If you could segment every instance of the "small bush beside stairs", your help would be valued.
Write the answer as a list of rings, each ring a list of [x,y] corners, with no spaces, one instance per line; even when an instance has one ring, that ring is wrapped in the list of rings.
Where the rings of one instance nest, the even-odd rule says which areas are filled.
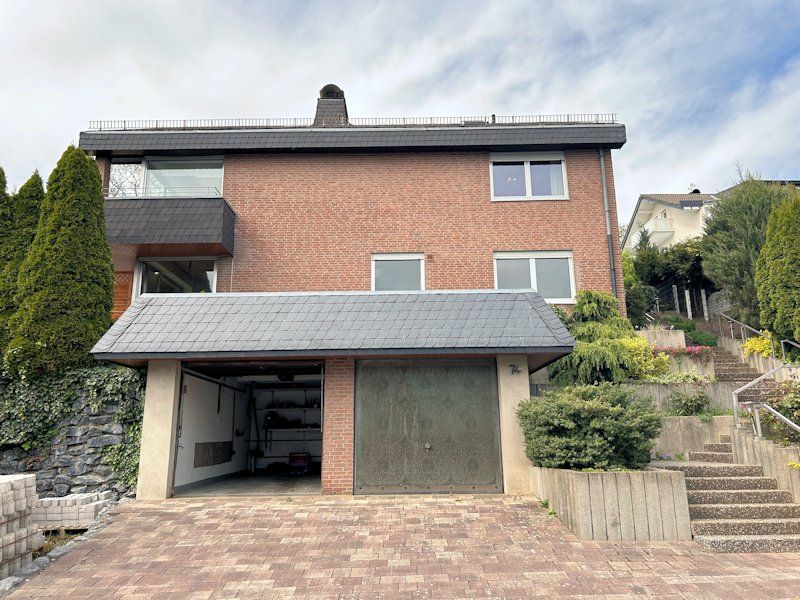
[[[791,492],[779,489],[775,478],[765,476],[762,465],[735,464],[730,435],[722,435],[718,443],[706,444],[703,452],[688,452],[688,461],[653,461],[650,469],[682,471],[685,476],[691,526],[695,541],[715,552],[777,552],[800,551],[800,504],[794,504]]]

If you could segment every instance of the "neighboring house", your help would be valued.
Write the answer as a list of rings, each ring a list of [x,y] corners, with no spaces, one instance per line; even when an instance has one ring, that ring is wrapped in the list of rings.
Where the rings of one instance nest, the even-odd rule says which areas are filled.
[[[640,195],[628,226],[623,236],[622,247],[628,250],[634,249],[643,230],[649,231],[651,242],[658,248],[667,248],[682,241],[703,235],[703,229],[709,206],[717,200],[717,195],[700,193],[698,189],[688,194],[644,194]]]
[[[80,138],[80,146],[96,157],[109,196],[106,202],[107,233],[116,269],[115,315],[122,315],[92,351],[97,358],[148,369],[138,492],[141,498],[164,498],[196,488],[232,491],[243,479],[223,479],[233,473],[258,472],[251,484],[268,491],[346,493],[483,491],[512,493],[530,490],[529,466],[515,412],[517,402],[529,395],[529,375],[571,351],[575,342],[546,303],[570,305],[579,289],[615,292],[624,306],[617,228],[611,152],[626,143],[625,127],[606,115],[421,119],[350,119],[340,88],[328,85],[321,91],[314,119],[94,123]]]

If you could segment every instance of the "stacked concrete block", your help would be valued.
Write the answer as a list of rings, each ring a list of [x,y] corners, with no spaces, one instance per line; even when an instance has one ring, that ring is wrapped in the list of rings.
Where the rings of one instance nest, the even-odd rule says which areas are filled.
[[[32,513],[32,519],[40,528],[46,531],[59,529],[63,528],[67,530],[88,529],[98,517],[100,512],[114,500],[114,494],[111,490],[103,492],[73,494],[58,498],[44,498],[39,500]]]
[[[36,479],[34,474],[0,475],[0,579],[11,576],[32,561],[32,552],[44,543],[41,531],[31,518],[32,510],[37,503]]]

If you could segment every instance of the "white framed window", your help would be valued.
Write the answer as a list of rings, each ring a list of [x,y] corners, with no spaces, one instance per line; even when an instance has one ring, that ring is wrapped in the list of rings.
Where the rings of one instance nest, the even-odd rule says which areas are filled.
[[[498,252],[494,253],[495,273],[495,289],[530,289],[538,292],[548,302],[563,304],[575,303],[575,284],[572,251],[535,251],[533,252]]]
[[[491,153],[490,158],[490,176],[492,201],[557,200],[565,200],[569,199],[567,182],[566,163],[563,152],[553,153]]]
[[[371,290],[376,291],[416,291],[425,289],[424,253],[396,253],[394,254],[373,254],[371,261]]]
[[[137,260],[134,274],[133,299],[145,294],[206,293],[214,293],[216,289],[216,272],[217,260],[211,257],[152,258],[148,257]]]
[[[155,156],[142,159],[118,159],[111,163],[107,194],[112,198],[139,197],[222,197],[224,162],[223,157],[160,157]]]

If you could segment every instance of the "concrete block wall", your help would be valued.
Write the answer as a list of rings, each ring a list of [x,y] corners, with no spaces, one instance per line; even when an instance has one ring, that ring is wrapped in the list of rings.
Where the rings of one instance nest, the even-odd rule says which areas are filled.
[[[665,471],[602,472],[596,473],[538,467],[532,467],[533,493],[540,499],[548,501],[550,507],[567,527],[580,538],[601,541],[611,540],[648,541],[691,540],[691,533],[684,473]]]
[[[743,384],[740,382],[718,381],[718,382],[686,383],[672,383],[668,384],[641,382],[628,383],[624,385],[635,390],[640,397],[650,397],[657,409],[663,412],[670,410],[670,396],[674,393],[693,393],[700,389],[704,390],[710,397],[712,407],[724,410],[732,410],[732,392]]]
[[[644,329],[636,332],[636,334],[644,338],[651,344],[658,348],[686,347],[686,340],[684,330],[648,329]]]
[[[734,457],[735,463],[750,464],[757,464],[763,467],[765,476],[776,478],[779,489],[791,491],[794,503],[800,503],[800,470],[794,469],[788,466],[789,462],[800,463],[800,449],[796,446],[783,447],[764,439],[758,439],[754,434],[751,429],[731,427],[729,430]]]
[[[721,435],[729,433],[733,423],[733,416],[716,416],[704,422],[698,417],[663,416],[662,421],[662,429],[660,435],[656,439],[653,454],[656,457],[668,455],[683,454],[692,451],[703,451],[706,443],[718,443]]]
[[[46,531],[64,528],[68,530],[81,529],[88,529],[97,518],[100,512],[114,500],[114,493],[110,491],[99,493],[89,493],[75,494],[59,498],[48,498],[40,499],[32,511],[32,521],[42,529]]]
[[[32,474],[0,475],[0,579],[10,576],[26,566],[32,559],[32,552],[44,543],[41,531],[31,518],[31,513],[38,499],[36,491],[36,477]]]

